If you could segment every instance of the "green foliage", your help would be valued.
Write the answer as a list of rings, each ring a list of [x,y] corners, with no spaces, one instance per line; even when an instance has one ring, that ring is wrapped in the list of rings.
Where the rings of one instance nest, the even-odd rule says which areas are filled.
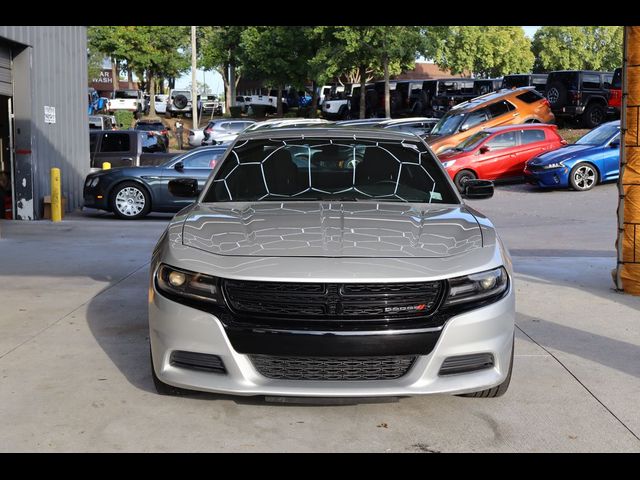
[[[535,32],[532,48],[536,58],[535,71],[547,71],[568,69],[577,70],[581,69],[604,70],[610,71],[622,65],[623,43],[623,27],[619,26],[543,26]]]
[[[477,76],[492,77],[498,77],[506,74],[531,71],[534,61],[534,57],[531,51],[531,43],[520,26],[431,26],[424,29],[424,48],[426,56],[432,59],[439,67],[448,69],[454,74],[473,74]]]
[[[134,115],[131,111],[120,110],[114,112],[114,113],[118,127],[126,129],[132,128],[134,120]]]

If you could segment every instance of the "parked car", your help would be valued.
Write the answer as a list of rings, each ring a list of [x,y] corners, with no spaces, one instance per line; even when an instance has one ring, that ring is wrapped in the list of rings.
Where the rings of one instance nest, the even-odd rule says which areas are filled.
[[[333,123],[324,119],[314,118],[315,119],[307,118],[291,118],[281,119],[271,119],[254,123],[244,130],[243,133],[247,133],[259,130],[268,130],[284,128],[293,129],[319,127],[326,127],[327,125]]]
[[[112,167],[129,166],[157,165],[165,162],[168,158],[172,158],[175,154],[167,153],[167,146],[161,137],[148,132],[143,132],[132,130],[109,131],[105,130],[90,130],[90,169],[101,169],[104,162],[109,162]]]
[[[181,179],[168,183],[171,193],[196,201],[173,218],[154,250],[150,268],[149,329],[153,381],[159,394],[176,394],[188,389],[239,395],[326,397],[365,397],[444,393],[493,398],[508,390],[513,360],[515,301],[511,260],[489,219],[465,204],[438,160],[419,137],[394,131],[321,126],[314,128],[255,129],[241,134],[221,159],[202,190],[196,180]],[[494,193],[491,181],[469,181],[465,193],[468,198],[488,198]]]
[[[171,89],[166,102],[166,116],[169,118],[182,114],[187,117],[192,116],[192,94],[190,90],[182,89]]]
[[[474,94],[478,96],[497,91],[502,88],[503,78],[493,78],[491,79],[474,79]]]
[[[113,93],[113,98],[108,101],[107,110],[109,113],[113,113],[117,111],[131,111],[136,119],[140,118],[144,110],[144,93],[140,90],[127,89],[129,90],[118,90]]]
[[[156,94],[158,95],[155,95],[155,110],[156,114],[166,114],[167,102],[169,95],[160,94]]]
[[[454,182],[459,191],[463,192],[467,181],[472,179],[501,180],[522,179],[525,163],[532,158],[542,153],[557,149],[568,143],[558,134],[556,125],[536,124],[513,125],[490,128],[478,132],[460,143],[457,147],[442,152],[438,156],[447,172]]]
[[[475,87],[475,80],[470,78],[445,78],[425,81],[423,85],[426,95],[428,108],[427,111],[423,111],[423,115],[427,115],[433,117],[441,117],[452,108],[461,103],[472,99],[478,96]]]
[[[609,112],[608,107],[609,90],[613,77],[613,72],[606,72],[579,70],[552,71],[548,75],[545,95],[548,100],[554,114],[557,118],[578,119],[587,128],[595,128],[606,121],[608,113],[615,113],[613,109]]]
[[[130,220],[142,218],[151,212],[177,212],[193,201],[173,196],[167,188],[169,181],[184,178],[196,179],[202,188],[209,175],[224,152],[225,148],[213,147],[202,147],[174,157],[159,165],[154,166],[113,168],[109,170],[103,170],[89,174],[86,178],[83,191],[85,207],[113,212],[118,218]]]
[[[539,92],[543,94],[545,93],[548,74],[510,74],[503,77],[501,88],[511,89],[514,88],[518,88],[528,86],[533,86]]]
[[[329,120],[341,120],[350,119],[352,115],[351,106],[351,96],[353,88],[358,86],[358,84],[347,84],[342,87],[342,89],[332,94],[326,94],[325,99],[322,105],[322,117]]]
[[[223,104],[216,95],[201,95],[202,109],[202,115],[223,115]]]
[[[112,122],[112,117],[107,115],[89,115],[88,119],[89,119],[89,129],[106,130],[116,130],[115,126]]]
[[[614,71],[613,77],[609,91],[608,104],[609,109],[613,109],[615,114],[620,115],[621,106],[622,102],[622,69],[617,67]]]
[[[527,181],[540,187],[570,187],[578,191],[585,191],[589,190],[599,183],[618,179],[619,175],[620,151],[620,121],[616,120],[602,125],[592,130],[582,137],[574,144],[537,156],[527,162],[524,171]]]
[[[428,135],[436,124],[440,121],[436,118],[420,117],[411,117],[413,118],[395,119],[385,120],[380,122],[375,125],[376,128],[381,128],[411,133],[415,134],[422,137]]]
[[[169,144],[169,140],[168,133],[169,128],[163,124],[161,120],[140,120],[136,122],[134,129],[140,131],[150,132],[156,135],[161,136],[166,146],[170,145]]]
[[[554,116],[549,107],[548,101],[531,86],[510,90],[503,90],[484,95],[457,105],[453,108],[443,117],[426,138],[433,151],[437,154],[449,148],[457,147],[462,141],[483,129],[503,125],[530,123],[554,123]]]
[[[211,145],[228,143],[237,137],[237,135],[248,127],[256,123],[254,120],[242,119],[225,119],[221,120],[210,121],[208,125],[203,129],[200,141],[200,145]],[[199,136],[197,131],[193,131],[193,139],[190,130],[189,139],[189,143],[196,142]]]

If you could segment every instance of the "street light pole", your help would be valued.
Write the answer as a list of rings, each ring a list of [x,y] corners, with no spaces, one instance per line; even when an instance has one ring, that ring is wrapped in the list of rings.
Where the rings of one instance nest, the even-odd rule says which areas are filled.
[[[191,92],[192,100],[192,110],[193,128],[194,130],[198,128],[198,120],[197,116],[198,114],[197,107],[198,109],[197,94],[197,86],[196,69],[197,65],[196,44],[196,26],[191,26],[191,48],[192,56],[191,54],[192,84]]]

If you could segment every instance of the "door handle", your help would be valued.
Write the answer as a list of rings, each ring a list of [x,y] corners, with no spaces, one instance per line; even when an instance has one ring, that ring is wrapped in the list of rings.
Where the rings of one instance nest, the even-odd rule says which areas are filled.
[[[515,113],[514,112],[513,117],[516,117],[520,115],[519,113]]]

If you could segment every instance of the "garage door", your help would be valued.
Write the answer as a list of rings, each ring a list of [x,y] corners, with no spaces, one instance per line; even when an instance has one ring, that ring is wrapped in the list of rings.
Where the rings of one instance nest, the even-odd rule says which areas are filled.
[[[0,45],[0,95],[13,96],[12,80],[11,69],[11,53],[8,47]]]

